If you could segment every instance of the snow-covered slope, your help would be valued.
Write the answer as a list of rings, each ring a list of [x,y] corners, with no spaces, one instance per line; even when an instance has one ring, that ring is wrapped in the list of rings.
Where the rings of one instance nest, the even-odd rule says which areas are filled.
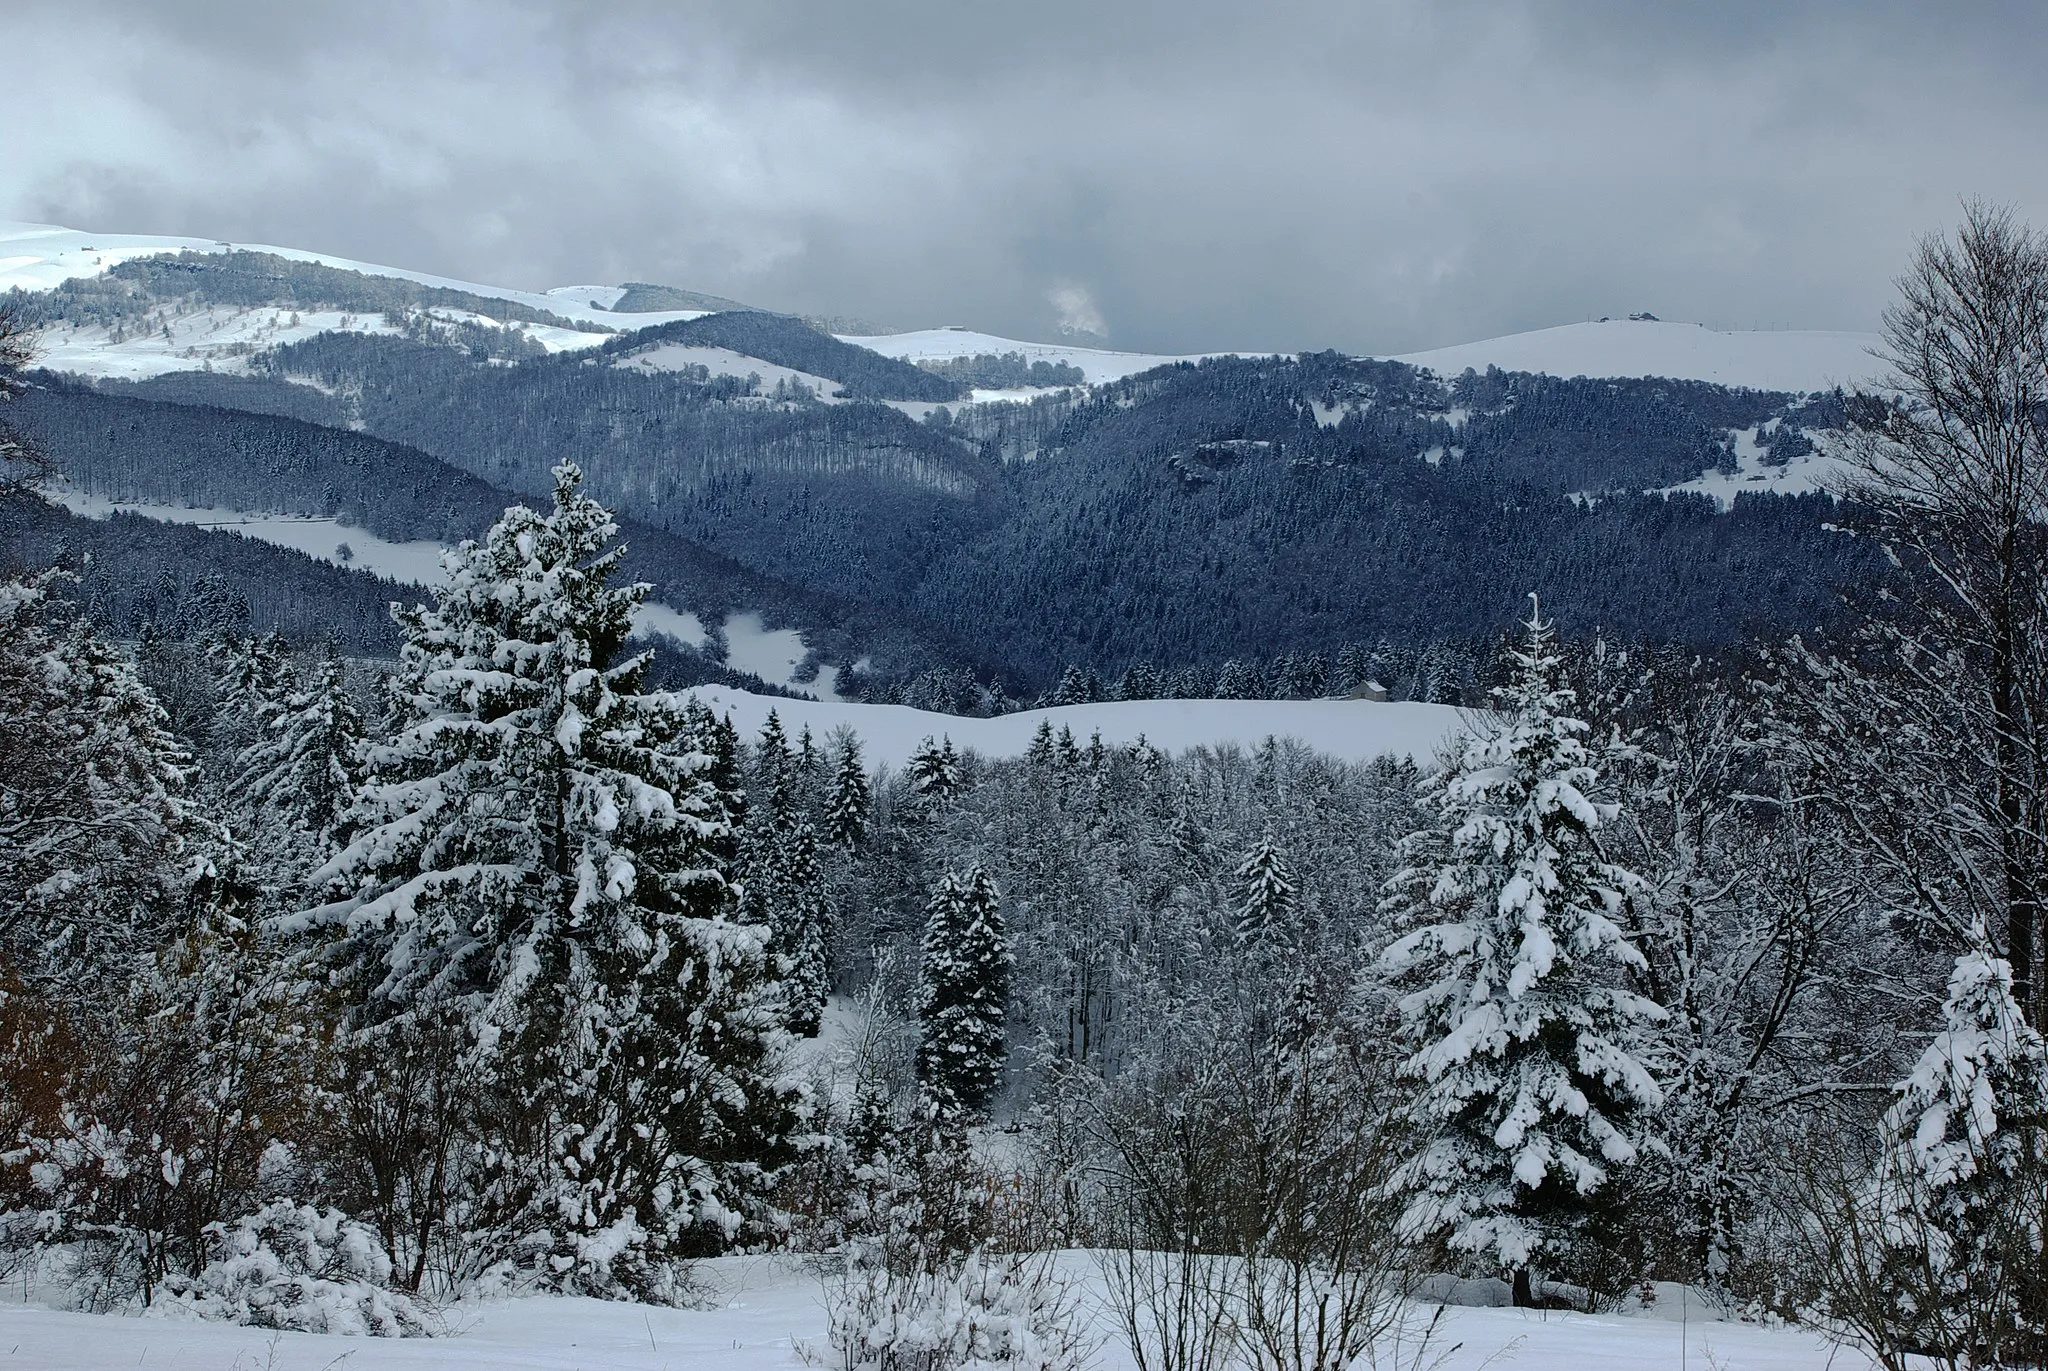
[[[0,1297],[0,1345],[9,1346],[6,1363],[40,1371],[100,1371],[104,1368],[267,1368],[271,1371],[508,1371],[588,1371],[793,1371],[837,1362],[827,1342],[823,1285],[801,1262],[786,1258],[737,1256],[699,1264],[708,1295],[700,1308],[676,1309],[576,1298],[533,1297],[458,1307],[449,1311],[455,1335],[436,1339],[349,1338],[176,1320],[76,1313],[22,1305],[19,1285]],[[1469,1307],[1447,1309],[1425,1355],[1386,1347],[1370,1364],[1431,1367],[1454,1371],[1506,1365],[1518,1371],[1633,1371],[1689,1365],[1759,1371],[1865,1371],[1867,1358],[1830,1347],[1812,1333],[1692,1317],[1682,1323],[1661,1308],[1646,1315],[1584,1315]],[[1101,1371],[1128,1371],[1134,1364],[1125,1346],[1114,1338],[1093,1261],[1070,1252],[1059,1259],[1062,1271],[1079,1285],[1082,1318],[1094,1320],[1103,1344],[1091,1363]],[[1419,1331],[1436,1309],[1418,1302],[1412,1323]]]
[[[1873,334],[1817,331],[1715,331],[1696,324],[1626,319],[1573,324],[1399,356],[1392,359],[1427,368],[1448,379],[1469,368],[1483,372],[1488,366],[1567,377],[1665,377],[1713,382],[1728,386],[1808,393],[1873,381],[1885,368],[1870,355],[1880,340]]]
[[[617,315],[602,308],[624,295],[623,287],[571,286],[536,292],[452,279],[294,248],[160,235],[99,234],[49,225],[0,220],[0,291],[16,287],[30,291],[47,290],[70,278],[96,276],[124,261],[164,253],[246,251],[268,253],[289,259],[511,301],[573,320],[601,324],[608,328],[635,327],[700,317],[704,311],[671,311]]]
[[[758,732],[773,709],[791,735],[808,726],[819,739],[841,726],[850,727],[861,739],[869,760],[900,767],[924,738],[950,738],[955,746],[991,756],[1020,756],[1042,723],[1069,729],[1084,746],[1098,731],[1105,744],[1128,744],[1142,737],[1171,753],[1198,746],[1255,748],[1268,737],[1297,739],[1322,752],[1353,762],[1384,756],[1409,757],[1427,766],[1446,740],[1465,727],[1467,713],[1454,707],[1409,702],[1214,700],[1133,701],[1054,707],[982,719],[927,712],[902,706],[778,699],[718,686],[702,686],[695,693],[748,737]]]
[[[1731,507],[1736,496],[1744,492],[1795,495],[1829,488],[1842,471],[1842,464],[1824,448],[1792,458],[1783,465],[1774,466],[1764,463],[1765,452],[1758,442],[1759,428],[1732,431],[1737,467],[1733,474],[1711,469],[1694,480],[1666,488],[1668,492],[1710,494],[1725,509]]]

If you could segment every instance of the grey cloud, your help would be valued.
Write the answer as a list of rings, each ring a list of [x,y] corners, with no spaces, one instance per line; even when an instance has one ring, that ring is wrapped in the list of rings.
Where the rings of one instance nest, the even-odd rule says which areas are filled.
[[[1960,195],[1984,195],[2048,219],[2048,98],[2034,68],[2048,25],[2041,5],[1891,3],[1648,5],[1611,0],[1294,3],[809,4],[396,4],[134,3],[78,8],[29,0],[9,7],[15,109],[0,170],[0,216],[290,244],[512,285],[655,279],[781,307],[1053,337],[1065,305],[1085,296],[1119,345],[1174,352],[1224,347],[1397,351],[1638,308],[1724,326],[1869,327],[1915,234],[1947,225]]]

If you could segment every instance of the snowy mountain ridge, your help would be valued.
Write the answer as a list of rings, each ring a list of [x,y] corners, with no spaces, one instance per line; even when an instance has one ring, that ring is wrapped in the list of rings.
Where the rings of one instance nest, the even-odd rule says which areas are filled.
[[[1389,357],[1448,377],[1489,367],[1567,377],[1666,377],[1769,390],[1811,392],[1872,382],[1883,369],[1872,356],[1876,335],[1837,331],[1718,331],[1695,324],[1632,318],[1571,324]],[[535,291],[463,281],[296,248],[162,235],[98,234],[52,225],[0,221],[0,290],[47,291],[72,278],[97,276],[125,262],[165,253],[248,251],[499,299],[593,326],[589,332],[529,324],[520,327],[552,352],[600,346],[609,332],[701,317],[707,311],[679,310],[618,313],[612,307],[628,296],[627,286],[570,285]],[[228,368],[253,345],[287,342],[327,329],[373,332],[385,329],[380,319],[307,314],[287,326],[262,309],[207,313],[174,326],[171,340],[156,336],[115,340],[103,330],[67,329],[47,341],[46,364],[82,374],[136,377],[201,367],[208,361]],[[1245,351],[1166,355],[1027,341],[961,328],[932,328],[885,335],[840,335],[841,340],[905,362],[939,361],[1009,353],[1076,366],[1093,386],[1174,362],[1260,354]]]

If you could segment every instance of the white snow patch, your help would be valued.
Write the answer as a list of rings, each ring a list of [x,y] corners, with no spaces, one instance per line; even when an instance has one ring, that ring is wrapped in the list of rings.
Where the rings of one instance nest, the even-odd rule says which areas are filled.
[[[700,619],[693,613],[674,609],[667,605],[650,599],[642,602],[635,610],[633,621],[633,636],[662,635],[691,646],[702,648],[707,638],[706,630]]]
[[[821,665],[816,681],[806,683],[795,680],[796,669],[809,653],[800,631],[793,629],[767,629],[759,613],[744,612],[729,616],[724,626],[728,646],[727,665],[737,670],[751,673],[770,683],[811,692],[827,700],[836,700],[837,667]]]
[[[1178,700],[1117,702],[1045,708],[984,719],[923,711],[903,706],[830,701],[816,702],[767,697],[720,686],[702,686],[695,691],[713,709],[729,714],[742,733],[757,732],[773,708],[791,732],[807,724],[820,737],[845,724],[861,737],[871,759],[901,766],[924,738],[950,737],[955,745],[991,756],[1020,756],[1042,722],[1070,730],[1082,745],[1099,731],[1105,744],[1129,744],[1141,737],[1171,753],[1198,746],[1258,747],[1267,737],[1296,738],[1318,750],[1346,760],[1363,761],[1382,756],[1407,756],[1426,766],[1443,744],[1465,726],[1466,712],[1451,706],[1410,702]]]
[[[1874,334],[1824,331],[1715,331],[1696,324],[1659,321],[1613,320],[1561,326],[1466,344],[1395,356],[1391,359],[1426,368],[1452,379],[1468,368],[1482,372],[1488,367],[1569,377],[1627,377],[1658,376],[1780,391],[1810,392],[1869,383],[1885,369],[1870,353],[1881,342]]]
[[[39,364],[59,372],[137,380],[178,372],[208,370],[243,374],[252,353],[269,347],[302,341],[328,331],[387,336],[400,332],[381,314],[263,307],[217,307],[169,317],[157,329],[127,331],[117,340],[112,327],[59,324],[45,328],[39,339]],[[515,328],[551,352],[583,350],[602,344],[608,336],[537,324],[506,325],[469,311],[435,308],[425,312],[436,320]]]
[[[1732,508],[1735,496],[1745,491],[1756,493],[1801,494],[1824,489],[1844,470],[1839,460],[1827,453],[1825,443],[1808,454],[1790,459],[1785,465],[1775,467],[1762,464],[1765,451],[1758,442],[1759,427],[1733,431],[1737,469],[1733,474],[1712,469],[1696,479],[1663,489],[1665,493],[1698,493],[1712,496],[1724,510]]]

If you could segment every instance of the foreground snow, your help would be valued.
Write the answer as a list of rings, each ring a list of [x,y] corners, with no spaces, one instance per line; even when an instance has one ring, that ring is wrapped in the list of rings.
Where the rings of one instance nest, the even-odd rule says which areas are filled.
[[[1276,701],[1256,700],[1169,700],[1116,702],[1037,709],[990,718],[973,718],[923,711],[903,706],[793,700],[758,695],[721,686],[702,686],[694,692],[716,711],[728,715],[744,737],[757,733],[773,708],[791,736],[807,726],[821,739],[843,725],[860,736],[868,761],[900,767],[923,739],[949,737],[956,747],[991,756],[1020,756],[1042,723],[1070,730],[1082,746],[1098,731],[1105,745],[1128,744],[1141,737],[1171,753],[1198,746],[1255,748],[1269,737],[1297,739],[1330,756],[1357,763],[1384,756],[1407,757],[1428,766],[1445,742],[1464,727],[1466,712],[1448,705],[1350,700]]]
[[[6,1364],[55,1371],[96,1371],[105,1367],[267,1371],[460,1371],[463,1367],[549,1371],[789,1371],[830,1361],[821,1284],[789,1259],[737,1258],[703,1264],[710,1307],[691,1311],[540,1296],[448,1310],[454,1336],[428,1340],[388,1340],[291,1333],[168,1319],[87,1315],[20,1305],[18,1287],[0,1313],[0,1343]],[[1812,1333],[1727,1322],[1678,1322],[1659,1317],[1540,1314],[1506,1309],[1450,1308],[1435,1332],[1432,1347],[1449,1355],[1420,1360],[1446,1371],[1473,1371],[1488,1365],[1528,1371],[1617,1371],[1688,1364],[1738,1371],[1861,1371],[1867,1360],[1829,1346]],[[1125,1371],[1134,1364],[1123,1344],[1104,1338],[1093,1363],[1101,1371]],[[1072,1253],[1062,1263],[1088,1285],[1093,1263]],[[1417,1322],[1426,1321],[1436,1307],[1417,1305]],[[1100,1320],[1092,1288],[1084,1308]]]

